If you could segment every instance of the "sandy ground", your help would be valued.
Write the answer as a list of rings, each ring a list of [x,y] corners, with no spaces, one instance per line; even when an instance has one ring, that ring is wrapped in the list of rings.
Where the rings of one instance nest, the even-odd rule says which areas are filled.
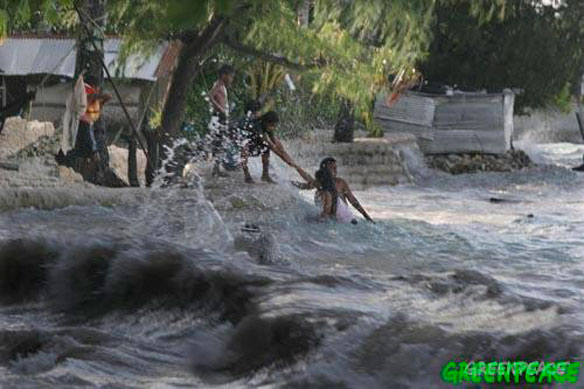
[[[129,205],[138,205],[146,200],[164,196],[170,189],[136,188],[107,188],[97,186],[84,182],[81,177],[70,169],[56,165],[51,158],[35,157],[18,160],[18,170],[13,170],[0,168],[0,212],[30,207],[47,210],[76,205],[99,205],[104,206]],[[250,185],[243,182],[242,172],[238,170],[229,173],[228,177],[222,178],[210,177],[211,166],[205,164],[195,169],[179,184],[173,190],[178,191],[185,190],[185,196],[196,196],[197,188],[202,187],[205,198],[213,203],[214,207],[222,214],[256,213],[269,208],[276,208],[294,204],[301,199],[291,191],[282,189],[281,185],[270,184],[262,182],[258,179],[256,184]]]
[[[58,133],[50,122],[31,122],[18,118],[9,118],[0,137],[0,211],[5,211],[23,208],[54,209],[74,205],[98,205],[107,206],[139,204],[146,199],[158,196],[156,192],[163,193],[169,189],[153,189],[144,187],[144,173],[146,161],[143,151],[138,153],[138,169],[141,188],[125,188],[119,189],[99,187],[83,181],[82,177],[71,169],[57,165],[54,156],[60,148]],[[219,212],[256,212],[267,207],[276,207],[298,201],[298,196],[294,196],[292,192],[279,190],[278,186],[260,182],[254,185],[244,184],[241,170],[230,172],[228,178],[214,178],[210,176],[211,167],[203,163],[182,184],[177,186],[177,191],[182,186],[191,187],[190,196],[195,182],[204,184],[204,197],[211,201]],[[110,145],[110,166],[127,183],[127,149]],[[259,161],[254,161],[255,166],[259,169]]]
[[[165,196],[169,189],[144,188],[144,172],[146,161],[141,151],[138,156],[138,169],[140,173],[141,188],[108,188],[100,187],[84,182],[80,175],[68,168],[56,165],[54,157],[60,147],[56,135],[46,134],[39,130],[32,137],[35,141],[4,143],[4,152],[8,157],[0,160],[0,212],[30,207],[47,210],[76,205],[98,205],[105,206],[128,205],[139,205],[145,201],[157,201]],[[269,216],[272,212],[261,212],[267,209],[274,210],[297,206],[303,200],[296,190],[290,187],[290,180],[301,180],[297,173],[286,167],[274,157],[272,174],[280,180],[277,185],[261,182],[259,178],[261,167],[259,158],[252,158],[249,164],[257,183],[251,185],[243,183],[243,175],[240,169],[229,173],[228,177],[216,178],[210,175],[211,167],[207,162],[198,165],[175,190],[183,190],[182,187],[190,187],[184,196],[196,196],[197,191],[191,188],[197,187],[202,183],[204,197],[213,203],[215,208],[221,215],[229,218],[244,219],[251,216],[263,218]],[[127,180],[126,173],[127,150],[114,146],[110,146],[110,165],[122,179]],[[320,131],[309,139],[296,140],[288,145],[293,149],[301,144],[305,146],[325,142],[332,134],[326,131]],[[24,131],[28,125],[25,121],[19,120],[20,131]]]

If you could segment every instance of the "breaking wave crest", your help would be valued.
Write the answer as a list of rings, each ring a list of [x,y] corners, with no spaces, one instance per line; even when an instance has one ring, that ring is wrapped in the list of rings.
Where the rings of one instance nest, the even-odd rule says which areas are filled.
[[[226,258],[224,253],[184,247],[161,241],[138,242],[121,239],[64,242],[42,239],[9,239],[0,243],[0,289],[2,297],[0,309],[6,317],[17,314],[31,316],[31,326],[0,330],[0,367],[17,377],[43,373],[42,383],[50,385],[73,383],[82,385],[102,380],[108,370],[122,384],[130,379],[147,384],[179,375],[183,384],[262,384],[287,381],[290,385],[336,385],[356,387],[366,384],[374,387],[415,382],[431,386],[436,384],[441,366],[455,355],[470,358],[493,356],[508,358],[531,358],[546,356],[569,359],[581,349],[583,339],[563,338],[569,327],[556,327],[553,333],[541,327],[542,320],[553,323],[570,312],[555,304],[513,294],[506,285],[481,272],[465,270],[443,273],[413,273],[378,279],[331,273],[303,274],[286,267],[257,265],[246,256]],[[67,366],[67,375],[57,375],[57,366]],[[540,323],[517,328],[516,321]]]

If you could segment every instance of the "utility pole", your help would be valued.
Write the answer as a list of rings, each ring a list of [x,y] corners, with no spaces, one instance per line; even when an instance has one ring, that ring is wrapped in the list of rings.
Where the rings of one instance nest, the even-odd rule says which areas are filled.
[[[106,6],[107,0],[85,0],[79,5],[84,17],[80,22],[85,23],[87,28],[81,26],[79,34],[76,67],[76,78],[81,74],[83,74],[85,81],[97,87],[102,92],[104,84],[104,71],[102,65],[104,61],[104,31],[107,21]],[[95,137],[100,158],[98,163],[100,171],[103,171],[109,167],[109,156],[106,139],[106,126],[103,111],[94,125]]]

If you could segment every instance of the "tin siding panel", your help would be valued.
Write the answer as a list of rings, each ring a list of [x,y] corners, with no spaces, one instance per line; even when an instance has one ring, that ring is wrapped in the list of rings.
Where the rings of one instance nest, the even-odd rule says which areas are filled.
[[[408,92],[395,104],[391,107],[387,107],[384,96],[380,96],[376,102],[374,117],[386,132],[407,132],[416,136],[423,152],[428,153],[459,153],[476,151],[497,154],[503,153],[509,149],[512,132],[513,102],[513,94],[508,98],[501,94],[456,94],[452,96],[419,94],[414,92]]]
[[[503,154],[507,149],[502,132],[498,132],[489,130],[445,130],[439,132],[428,146],[425,152],[432,154],[455,153],[478,152],[493,154]]]
[[[390,107],[388,107],[384,96],[376,100],[376,111],[375,116],[380,119],[403,122],[412,124],[416,124],[427,127],[432,125],[434,114],[435,104],[432,98],[413,95],[408,93],[404,95],[394,104]]]
[[[455,102],[438,105],[435,112],[434,123],[434,127],[438,130],[464,130],[503,131],[503,109],[502,98],[495,102],[486,101],[482,102],[472,101],[474,102]]]
[[[76,52],[74,39],[53,38],[7,38],[0,48],[0,68],[5,76],[23,76],[35,74],[53,74],[72,78],[75,72]],[[125,68],[119,68],[117,63],[122,41],[118,38],[107,38],[104,43],[104,59],[112,76],[153,81],[157,79],[156,72],[160,61],[169,43],[161,43],[151,56],[132,55],[127,59]]]
[[[74,77],[76,56],[76,51],[74,47],[76,41],[68,39],[44,39],[40,45],[37,53],[29,71],[32,74],[52,74],[70,77]]]

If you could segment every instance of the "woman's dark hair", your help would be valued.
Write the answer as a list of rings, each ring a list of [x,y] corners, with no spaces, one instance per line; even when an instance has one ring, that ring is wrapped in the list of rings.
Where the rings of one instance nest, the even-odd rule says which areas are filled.
[[[260,121],[262,125],[262,128],[266,128],[268,124],[274,124],[274,125],[278,124],[279,120],[278,114],[274,111],[269,111],[264,114],[260,117]]]
[[[319,170],[316,172],[315,177],[320,184],[320,189],[324,192],[329,192],[332,196],[332,211],[333,215],[336,215],[337,204],[338,194],[336,189],[335,180],[330,169],[328,165],[337,161],[331,157],[327,157],[321,161]]]
[[[235,73],[235,69],[230,65],[228,64],[224,64],[219,70],[218,74],[221,76]]]
[[[322,169],[327,168],[330,163],[336,163],[336,161],[334,158],[330,157],[325,157],[320,163],[320,169]]]

